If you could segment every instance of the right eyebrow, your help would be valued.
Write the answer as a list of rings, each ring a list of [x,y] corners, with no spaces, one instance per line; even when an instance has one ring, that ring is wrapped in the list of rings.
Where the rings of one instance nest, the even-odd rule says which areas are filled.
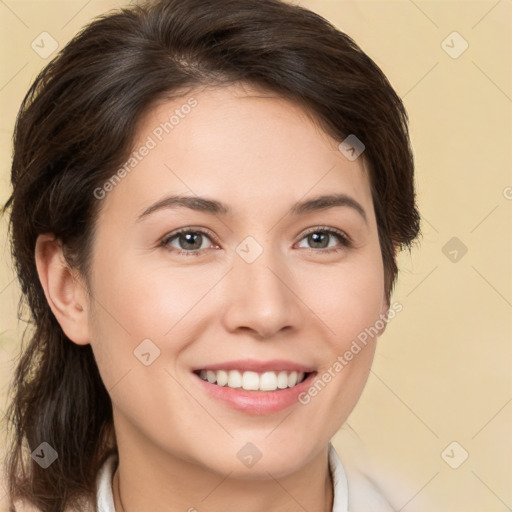
[[[156,202],[148,207],[138,216],[137,221],[138,222],[149,215],[157,211],[164,209],[168,209],[180,207],[213,214],[215,215],[220,214],[224,215],[231,214],[230,208],[226,205],[219,201],[207,198],[196,196],[184,196],[170,195]]]

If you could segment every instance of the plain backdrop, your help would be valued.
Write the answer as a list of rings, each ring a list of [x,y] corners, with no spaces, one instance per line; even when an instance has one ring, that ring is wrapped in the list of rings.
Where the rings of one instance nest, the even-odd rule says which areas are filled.
[[[511,118],[512,102],[511,69],[512,0],[472,1],[303,0],[294,2],[318,12],[355,40],[385,72],[408,110],[416,165],[416,180],[423,235],[411,254],[401,253],[399,281],[392,299],[402,304],[403,310],[390,322],[379,342],[371,376],[357,407],[333,441],[347,467],[358,468],[386,490],[397,511],[475,512],[512,510],[512,435],[512,376],[511,368],[512,310],[511,239],[512,229]],[[0,0],[0,199],[3,204],[10,193],[11,138],[17,110],[32,80],[53,55],[43,56],[32,48],[46,31],[60,48],[91,18],[128,2],[109,0],[24,1]],[[24,324],[17,320],[16,308],[19,292],[10,261],[5,218],[0,225],[2,255],[0,267],[0,409],[6,410],[6,393]]]

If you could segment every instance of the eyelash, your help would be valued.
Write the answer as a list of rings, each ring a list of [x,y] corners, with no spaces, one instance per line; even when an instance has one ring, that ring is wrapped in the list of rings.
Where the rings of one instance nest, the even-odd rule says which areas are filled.
[[[342,247],[323,249],[305,248],[311,252],[318,252],[330,254],[339,252],[344,249],[353,247],[351,239],[343,232],[334,228],[320,226],[311,229],[304,233],[299,242],[312,233],[326,233],[330,235],[334,235],[340,242]],[[201,229],[183,228],[166,236],[161,241],[159,245],[172,252],[176,252],[178,255],[191,256],[199,256],[203,249],[190,250],[188,251],[174,248],[170,248],[169,243],[181,234],[188,233],[206,235],[214,243],[218,243],[213,235],[208,231]]]

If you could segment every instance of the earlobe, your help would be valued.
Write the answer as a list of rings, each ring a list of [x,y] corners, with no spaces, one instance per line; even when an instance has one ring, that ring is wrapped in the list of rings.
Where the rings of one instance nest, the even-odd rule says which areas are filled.
[[[384,296],[378,323],[380,325],[384,324],[383,325],[381,329],[379,329],[379,337],[385,332],[387,324],[390,305],[388,300],[386,296]]]
[[[81,345],[89,344],[88,311],[88,295],[85,287],[76,276],[76,272],[69,265],[64,256],[62,244],[53,234],[40,234],[36,240],[35,253],[35,259],[38,275],[48,303],[53,313],[67,337],[75,343]]]

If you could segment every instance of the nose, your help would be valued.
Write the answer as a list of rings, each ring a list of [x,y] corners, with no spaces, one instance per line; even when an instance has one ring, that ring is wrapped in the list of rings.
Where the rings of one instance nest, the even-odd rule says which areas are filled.
[[[267,339],[279,335],[280,331],[290,331],[299,329],[304,318],[304,306],[297,293],[296,279],[285,263],[272,256],[270,250],[265,250],[256,260],[251,263],[236,255],[232,269],[229,273],[225,282],[227,299],[222,315],[222,320],[225,328],[230,332],[241,331],[248,331],[258,338]]]

